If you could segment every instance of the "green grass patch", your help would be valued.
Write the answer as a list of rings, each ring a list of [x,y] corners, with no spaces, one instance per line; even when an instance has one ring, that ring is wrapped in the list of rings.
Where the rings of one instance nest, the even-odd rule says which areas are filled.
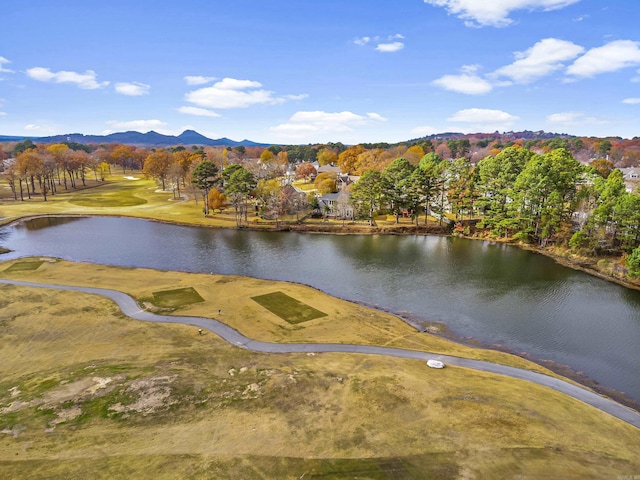
[[[282,319],[291,324],[296,324],[327,316],[327,314],[305,304],[281,292],[275,292],[267,294],[250,298]]]
[[[24,262],[18,262],[13,264],[4,270],[6,272],[31,271],[36,271],[45,261],[26,261]]]
[[[78,196],[69,200],[72,204],[85,207],[126,207],[142,205],[147,203],[147,200],[137,196],[135,187],[125,187],[116,191],[110,191],[106,192],[102,191],[98,193],[94,191],[84,194]]]
[[[312,183],[303,183],[299,182],[295,184],[296,188],[307,192],[310,191],[316,190],[316,185]]]
[[[193,287],[185,287],[185,288],[162,291],[157,292],[153,292],[154,302],[157,305],[163,307],[169,307],[174,308],[189,305],[196,303],[204,302],[204,300]]]

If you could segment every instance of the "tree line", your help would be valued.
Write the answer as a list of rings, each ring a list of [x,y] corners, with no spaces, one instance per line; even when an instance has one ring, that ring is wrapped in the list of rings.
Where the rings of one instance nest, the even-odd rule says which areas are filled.
[[[74,144],[35,145],[27,140],[14,147],[15,160],[2,172],[16,198],[30,197],[38,192],[44,200],[59,189],[72,189],[85,182],[87,172],[92,171],[96,180],[104,180],[104,174],[117,165],[125,173],[127,169],[141,169],[144,174],[157,180],[163,189],[171,188],[178,197],[187,186],[202,194],[205,216],[213,209],[233,205],[238,225],[248,222],[250,207],[277,220],[284,213],[299,214],[316,205],[315,197],[296,194],[292,189],[285,189],[279,178],[296,155],[307,159],[298,164],[298,179],[315,176],[315,169],[310,162],[313,154],[318,165],[337,164],[343,172],[361,177],[351,188],[351,203],[358,217],[373,224],[377,212],[391,213],[397,219],[408,215],[418,224],[435,220],[441,225],[455,220],[475,219],[477,227],[495,236],[515,239],[544,246],[553,244],[566,246],[587,255],[613,254],[626,255],[631,272],[640,272],[640,195],[627,191],[620,171],[607,156],[617,146],[609,140],[594,141],[589,148],[598,155],[586,165],[578,161],[572,151],[587,149],[584,139],[548,139],[528,149],[518,143],[491,149],[489,154],[473,163],[471,150],[485,144],[481,139],[474,144],[465,139],[432,142],[427,140],[410,145],[355,145],[329,144],[311,148],[302,146],[285,148],[273,146],[266,149],[181,147],[148,150],[122,145],[88,147]],[[335,174],[322,174],[314,177],[320,193],[337,190]],[[443,151],[443,145],[459,158],[445,160],[437,151]],[[497,146],[487,140],[486,148]]]
[[[416,164],[399,157],[382,169],[365,171],[352,189],[352,201],[360,217],[373,223],[375,212],[386,211],[395,215],[397,221],[400,215],[409,213],[418,225],[422,214],[426,225],[433,216],[441,223],[447,220],[447,212],[455,220],[474,219],[475,227],[495,237],[509,238],[544,247],[552,244],[567,247],[584,255],[625,255],[631,275],[640,275],[640,193],[628,192],[620,170],[614,168],[611,161],[597,159],[586,165],[578,162],[566,148],[558,148],[542,154],[514,145],[482,159],[475,165],[466,157],[446,161],[434,153],[425,154]],[[458,227],[468,234],[471,228],[460,223]]]

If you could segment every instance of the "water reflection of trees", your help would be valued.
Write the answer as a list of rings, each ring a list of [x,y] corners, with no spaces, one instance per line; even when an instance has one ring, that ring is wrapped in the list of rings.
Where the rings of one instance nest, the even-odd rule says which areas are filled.
[[[23,228],[27,230],[32,231],[40,230],[51,227],[59,226],[71,223],[83,219],[84,217],[48,217],[39,217],[30,219],[19,223],[15,228]]]
[[[637,320],[640,325],[640,291],[621,287],[623,291],[623,299],[633,308],[634,308],[637,313],[638,311]]]
[[[402,265],[410,265],[419,260],[424,253],[424,248],[411,237],[384,237],[376,235],[350,235],[341,237],[335,237],[335,252],[341,255],[342,259],[357,266],[367,265],[385,268],[402,268]]]

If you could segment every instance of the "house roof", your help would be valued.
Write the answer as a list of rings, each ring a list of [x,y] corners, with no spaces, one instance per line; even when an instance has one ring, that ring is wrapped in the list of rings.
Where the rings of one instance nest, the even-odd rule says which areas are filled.
[[[320,197],[319,200],[324,201],[336,201],[338,198],[340,194],[338,193],[329,193]]]
[[[622,172],[624,180],[635,179],[639,179],[640,177],[640,168],[638,167],[631,167],[627,168],[621,168],[620,171]]]

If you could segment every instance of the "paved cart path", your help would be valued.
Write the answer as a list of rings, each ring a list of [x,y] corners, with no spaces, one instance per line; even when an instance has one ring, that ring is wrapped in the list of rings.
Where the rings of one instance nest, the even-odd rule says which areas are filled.
[[[274,343],[252,340],[234,329],[214,319],[202,317],[176,316],[155,314],[142,309],[132,297],[122,292],[106,289],[19,281],[0,279],[0,283],[31,287],[76,291],[104,296],[113,300],[127,316],[142,321],[193,325],[211,331],[233,345],[252,351],[267,353],[325,353],[333,352],[381,355],[393,357],[426,361],[430,359],[436,359],[450,365],[503,375],[531,382],[554,389],[599,409],[640,429],[640,413],[582,387],[547,375],[531,371],[484,361],[455,357],[433,353],[386,347],[351,344],[309,343]]]

